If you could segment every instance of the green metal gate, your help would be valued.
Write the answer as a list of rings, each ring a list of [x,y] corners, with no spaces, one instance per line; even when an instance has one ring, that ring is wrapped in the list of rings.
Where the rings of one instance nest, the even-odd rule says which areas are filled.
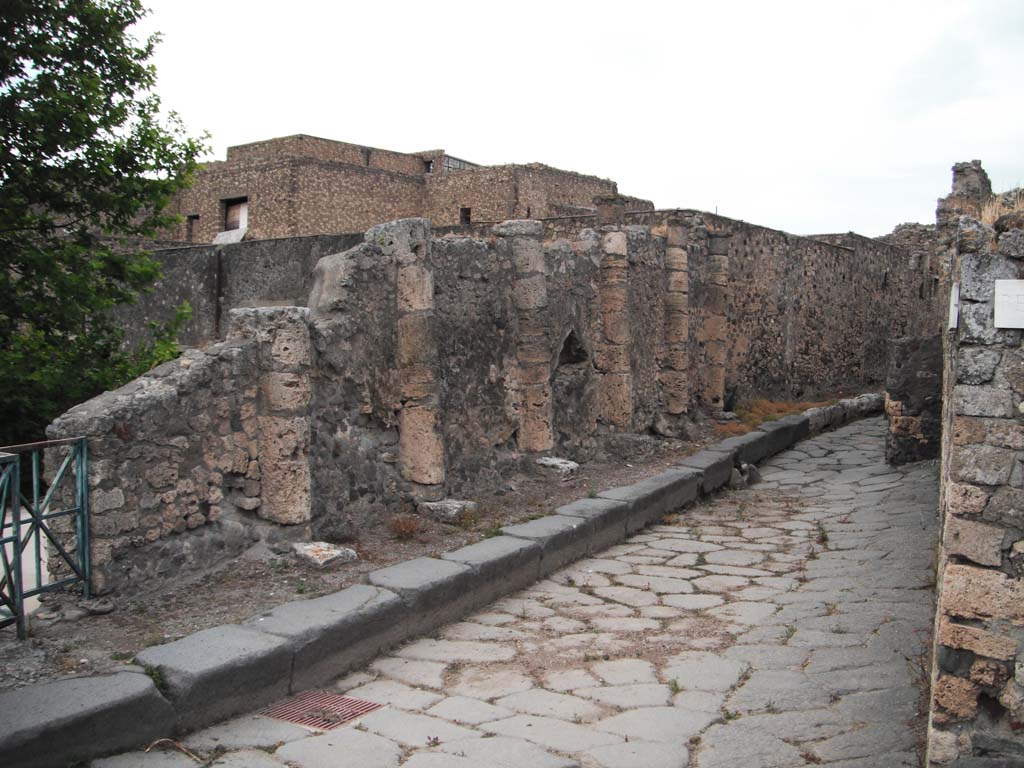
[[[88,504],[88,456],[86,439],[81,437],[0,448],[0,594],[0,628],[15,624],[19,638],[26,637],[25,600],[34,596],[81,582],[86,599],[90,596],[90,582]],[[50,548],[62,570],[65,563],[69,573],[49,582],[46,577],[45,561]],[[57,468],[48,487],[42,476],[44,452],[48,450]],[[70,517],[63,532],[55,530],[55,521]]]

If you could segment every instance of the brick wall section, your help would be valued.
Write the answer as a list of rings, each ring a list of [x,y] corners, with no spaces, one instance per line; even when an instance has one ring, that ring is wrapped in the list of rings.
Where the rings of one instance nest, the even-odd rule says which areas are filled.
[[[943,450],[940,506],[944,522],[939,567],[939,597],[936,624],[928,764],[935,766],[1002,766],[1024,763],[1020,730],[1024,725],[1024,528],[1024,416],[1024,360],[1021,331],[993,327],[994,279],[1024,279],[1024,230],[998,232],[965,215],[958,220],[953,276],[960,281],[961,303],[958,328],[947,336],[945,360]]]
[[[419,153],[403,153],[304,135],[295,135],[231,147],[227,151],[227,162],[266,162],[285,157],[314,159],[323,161],[365,166],[410,175],[424,174],[426,160],[440,161],[443,157],[443,151],[435,150]]]
[[[279,238],[315,234],[360,231],[386,220],[419,215],[423,207],[424,177],[375,168],[316,159],[288,157],[264,162],[214,163],[198,174],[192,187],[179,195],[172,203],[170,212],[186,216],[198,214],[199,218],[193,229],[193,242],[209,244],[224,227],[224,199],[248,197],[248,239]],[[183,222],[171,235],[180,240],[186,240],[186,226]]]

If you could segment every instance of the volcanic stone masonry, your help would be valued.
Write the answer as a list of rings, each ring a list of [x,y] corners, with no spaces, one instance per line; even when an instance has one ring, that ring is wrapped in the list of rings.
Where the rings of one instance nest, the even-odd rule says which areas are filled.
[[[863,239],[847,246],[804,238],[696,211],[631,212],[620,200],[608,216],[628,224],[603,224],[594,217],[548,222],[525,220],[441,235],[423,218],[372,227],[358,245],[319,258],[308,288],[308,307],[229,307],[216,297],[195,304],[225,312],[218,324],[199,317],[200,328],[228,325],[227,339],[191,351],[126,386],[77,407],[53,423],[50,436],[84,435],[90,438],[96,590],[133,590],[184,570],[199,571],[239,552],[253,539],[342,538],[379,523],[397,503],[454,497],[470,481],[516,469],[545,450],[585,461],[608,435],[622,432],[678,434],[694,409],[720,410],[745,397],[789,398],[882,383],[889,335],[919,333],[915,319],[927,316],[931,297],[922,289],[929,276],[898,247]],[[278,297],[240,289],[245,264],[274,264],[273,251],[243,242],[215,252],[220,271],[235,263],[240,271],[221,280],[248,303],[272,304]],[[304,260],[323,247],[314,238],[280,241],[279,262],[300,247]],[[279,286],[286,301],[300,286],[288,270]],[[246,249],[246,260],[234,260],[232,249]],[[274,285],[262,268],[253,277]]]
[[[1021,330],[995,327],[994,318],[995,279],[1024,279],[1024,233],[1019,219],[998,219],[996,229],[964,214],[958,221],[951,275],[960,283],[959,325],[946,338],[940,515],[944,521],[940,556],[929,745],[929,765],[979,768],[1024,765],[1024,746],[1020,734],[1024,724],[1024,587],[1024,424],[1024,357]]]

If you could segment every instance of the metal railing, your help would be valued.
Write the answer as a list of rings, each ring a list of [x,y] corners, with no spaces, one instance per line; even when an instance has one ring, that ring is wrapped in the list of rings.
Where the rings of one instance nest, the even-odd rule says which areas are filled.
[[[81,582],[86,598],[90,597],[90,581],[88,503],[88,455],[86,438],[81,437],[0,448],[0,628],[15,624],[19,639],[26,637],[26,601],[35,596]],[[58,465],[48,486],[42,476],[44,452],[51,448],[51,456]],[[51,582],[46,560],[52,553],[57,568],[56,579]],[[55,530],[55,521],[72,518],[65,531]],[[69,569],[71,574],[65,576],[60,573]]]

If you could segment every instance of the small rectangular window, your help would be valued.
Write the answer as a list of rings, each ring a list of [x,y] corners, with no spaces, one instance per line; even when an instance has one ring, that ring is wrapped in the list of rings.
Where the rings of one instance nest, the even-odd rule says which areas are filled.
[[[228,231],[247,228],[248,208],[248,201],[247,197],[224,200],[224,226],[223,231]]]
[[[430,174],[428,173],[432,173],[433,167],[433,160],[428,159],[423,161],[424,165],[424,172]]]
[[[460,211],[459,217],[461,226],[469,226],[471,223],[471,208],[467,207],[460,207],[459,211]]]
[[[189,214],[186,218],[186,230],[185,234],[187,242],[191,243],[195,241],[196,231],[199,219],[199,214]]]

